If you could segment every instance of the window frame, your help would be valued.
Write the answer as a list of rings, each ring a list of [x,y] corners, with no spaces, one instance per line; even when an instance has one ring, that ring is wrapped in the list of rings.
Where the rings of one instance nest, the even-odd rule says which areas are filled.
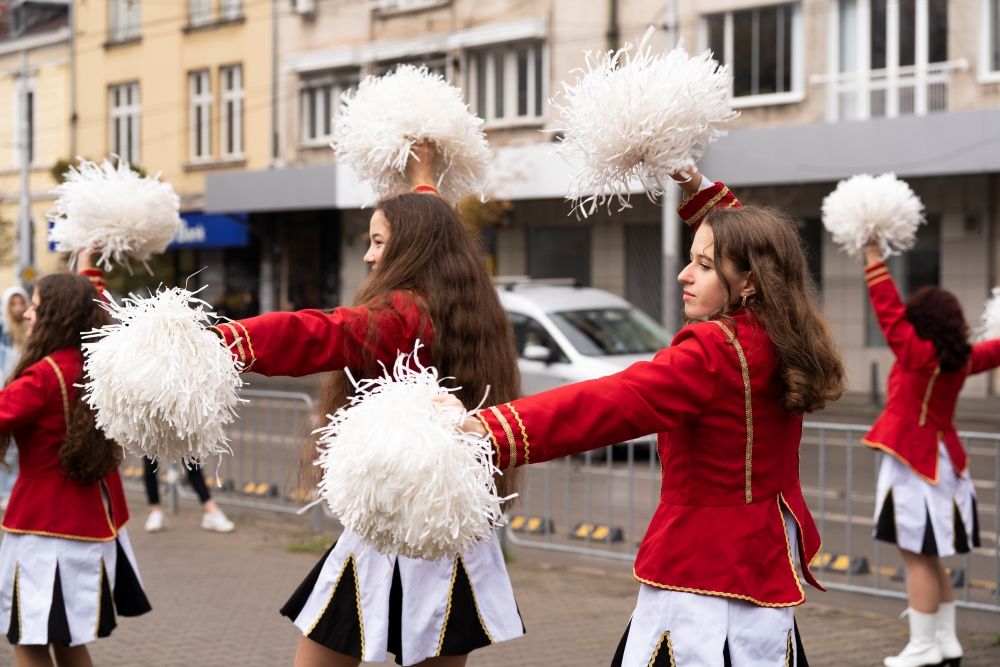
[[[699,29],[702,49],[710,49],[709,28],[709,19],[713,16],[723,16],[724,26],[723,30],[724,52],[722,59],[716,53],[714,57],[732,73],[734,60],[734,14],[778,7],[784,7],[791,10],[791,48],[790,63],[791,73],[790,80],[791,90],[782,92],[734,96],[735,76],[730,84],[729,103],[735,109],[800,103],[806,99],[805,79],[805,69],[804,26],[801,1],[759,5],[726,11],[708,13],[701,15]],[[755,43],[754,48],[759,48]]]
[[[212,161],[214,157],[212,135],[212,118],[214,99],[211,83],[211,69],[205,68],[188,72],[188,159],[190,163],[206,162]],[[196,91],[196,84],[199,80],[207,85],[207,90]],[[199,145],[198,125],[201,131],[201,145]],[[198,119],[198,110],[202,110],[200,123]]]
[[[14,93],[12,97],[12,135],[13,140],[12,155],[12,164],[16,167],[22,166],[22,158],[20,142],[21,124],[24,112],[24,103],[28,97],[32,102],[28,110],[27,119],[28,127],[27,131],[28,139],[28,166],[37,165],[37,80],[35,76],[28,76],[16,79],[14,85]]]
[[[245,154],[244,125],[245,89],[242,63],[219,67],[220,109],[220,143],[219,150],[221,158],[230,159],[242,158]],[[232,81],[236,84],[230,87],[229,74],[233,74]],[[230,131],[232,135],[232,146],[229,145]],[[230,125],[230,115],[232,119],[232,129]],[[232,114],[229,112],[232,105]]]
[[[1000,62],[995,70],[991,64],[993,50],[1000,50],[1000,18],[993,13],[1000,14],[1000,0],[980,0],[980,38],[978,78],[980,83],[1000,83]],[[991,35],[991,19],[997,26],[997,35]]]
[[[333,138],[335,121],[339,111],[341,96],[346,92],[357,87],[361,78],[361,69],[352,67],[317,71],[300,74],[298,82],[298,144],[302,147],[327,147]],[[324,113],[329,121],[329,133],[322,133],[321,128]],[[308,132],[314,117],[317,131],[314,135]],[[325,99],[325,92],[329,90],[329,99]],[[309,104],[304,103],[309,97]]]
[[[109,85],[108,90],[109,111],[108,140],[109,154],[113,154],[133,165],[139,164],[140,158],[141,132],[141,93],[139,81],[132,81],[123,83]],[[130,98],[123,104],[115,104],[115,92],[123,93]],[[128,144],[127,149],[128,155],[124,155],[122,143],[123,138]],[[116,121],[123,121],[116,132],[115,126]]]
[[[465,88],[470,109],[485,121],[485,127],[495,129],[524,126],[535,126],[543,124],[546,118],[546,101],[548,97],[548,57],[546,40],[520,40],[515,42],[487,46],[468,50],[465,54]],[[526,96],[524,105],[527,113],[523,115],[519,112],[521,97],[519,93],[518,60],[521,53],[527,53],[525,92]],[[498,56],[503,64],[501,114],[497,114],[497,64]],[[485,63],[483,71],[486,81],[482,86],[480,80],[480,62]],[[486,113],[480,107],[480,90],[485,92],[482,101]]]
[[[207,26],[214,22],[214,0],[187,0],[187,27],[192,28]]]
[[[219,0],[219,21],[235,21],[243,18],[245,9],[243,0]]]
[[[108,43],[113,44],[136,40],[141,37],[141,0],[136,0],[130,4],[127,0],[108,0]]]

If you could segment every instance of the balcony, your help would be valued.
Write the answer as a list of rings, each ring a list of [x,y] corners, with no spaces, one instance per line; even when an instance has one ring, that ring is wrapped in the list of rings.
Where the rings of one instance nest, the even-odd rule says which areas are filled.
[[[815,75],[809,78],[812,85],[826,85],[826,117],[829,122],[848,120],[865,120],[875,118],[894,118],[902,116],[919,116],[948,110],[950,84],[953,71],[966,71],[970,65],[964,58],[955,61],[938,62],[920,66],[908,66],[864,72],[844,72],[833,74]]]

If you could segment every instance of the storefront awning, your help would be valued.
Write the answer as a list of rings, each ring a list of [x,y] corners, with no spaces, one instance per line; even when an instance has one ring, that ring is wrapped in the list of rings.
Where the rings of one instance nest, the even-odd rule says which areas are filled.
[[[185,212],[181,214],[182,226],[168,248],[172,249],[244,247],[249,244],[249,232],[246,226],[248,215],[244,213],[224,214],[213,214],[198,212]]]

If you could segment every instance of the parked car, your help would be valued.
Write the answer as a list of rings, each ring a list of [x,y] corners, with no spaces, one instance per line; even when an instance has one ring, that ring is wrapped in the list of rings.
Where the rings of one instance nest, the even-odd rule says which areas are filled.
[[[563,385],[615,373],[636,362],[650,360],[657,351],[669,345],[671,335],[650,317],[624,299],[600,289],[573,286],[566,281],[534,281],[523,279],[497,279],[499,296],[513,329],[522,381],[522,393],[528,395]],[[655,449],[655,434],[635,440],[637,444]]]

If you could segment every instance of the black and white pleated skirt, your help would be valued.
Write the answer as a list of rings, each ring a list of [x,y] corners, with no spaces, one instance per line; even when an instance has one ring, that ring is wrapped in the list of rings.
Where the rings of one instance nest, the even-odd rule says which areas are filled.
[[[385,662],[390,651],[399,665],[413,665],[431,657],[465,655],[478,648],[513,639],[525,633],[496,535],[456,558],[431,561],[379,554],[351,531],[345,531],[334,546],[330,548],[280,611],[292,621],[306,637],[333,651],[367,662]]]
[[[143,589],[136,562],[126,531],[121,529],[115,541],[95,542],[28,534],[6,533],[0,546],[0,630],[12,644],[78,646],[109,635],[116,626],[118,616],[138,616],[151,610]]]
[[[974,547],[980,546],[980,538],[974,486],[967,470],[957,474],[944,446],[939,443],[938,460],[938,484],[931,484],[893,456],[883,453],[877,480],[874,538],[892,543],[907,551],[924,555],[945,556],[969,552]]]
[[[641,583],[635,609],[611,663],[611,667],[808,667],[794,618],[793,607],[764,607],[739,599],[664,589]],[[797,556],[797,528],[791,515],[786,512],[785,517],[790,553]]]

